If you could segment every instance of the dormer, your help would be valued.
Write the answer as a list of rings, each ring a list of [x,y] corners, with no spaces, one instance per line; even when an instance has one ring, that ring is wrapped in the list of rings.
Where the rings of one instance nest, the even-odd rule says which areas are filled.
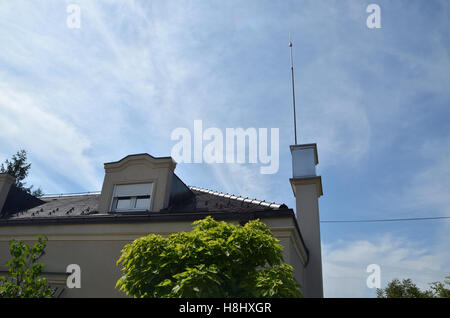
[[[158,212],[164,209],[168,208],[176,164],[171,157],[164,157],[156,158],[148,154],[139,154],[135,155],[129,155],[118,161],[104,164],[105,174],[104,180],[100,197],[99,208],[99,213],[117,213]]]

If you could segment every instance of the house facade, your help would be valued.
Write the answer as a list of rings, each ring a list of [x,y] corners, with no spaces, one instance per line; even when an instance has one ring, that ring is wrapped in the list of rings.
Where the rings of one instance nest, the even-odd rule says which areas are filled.
[[[0,173],[0,276],[7,274],[4,264],[9,258],[9,240],[14,239],[33,244],[38,235],[46,236],[48,240],[44,255],[38,260],[45,265],[45,274],[58,297],[125,297],[115,286],[121,275],[120,267],[115,266],[124,245],[151,233],[166,235],[176,232],[191,230],[193,221],[211,216],[215,219],[244,225],[248,220],[259,219],[269,226],[274,235],[283,247],[284,261],[293,266],[295,278],[302,287],[304,297],[323,297],[322,271],[318,199],[322,194],[321,176],[316,176],[315,167],[318,162],[316,144],[291,146],[293,161],[293,176],[290,181],[296,200],[296,213],[285,205],[250,199],[187,185],[175,174],[176,162],[170,157],[156,157],[146,154],[130,155],[116,162],[104,163],[105,175],[101,192],[36,198],[17,188],[13,177]],[[67,283],[72,263],[80,268],[80,285],[73,288]]]

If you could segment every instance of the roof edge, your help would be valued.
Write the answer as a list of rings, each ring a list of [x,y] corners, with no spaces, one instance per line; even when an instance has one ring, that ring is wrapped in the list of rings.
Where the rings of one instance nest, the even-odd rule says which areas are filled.
[[[188,187],[192,190],[201,192],[211,194],[216,196],[233,200],[242,201],[246,203],[249,203],[260,206],[263,206],[267,208],[275,210],[284,209],[288,209],[288,207],[284,204],[278,204],[274,202],[270,203],[263,200],[251,199],[247,197],[243,197],[230,194],[226,193],[219,192],[198,187],[194,186],[190,186]]]
[[[171,156],[157,157],[155,157],[147,153],[141,153],[137,154],[132,154],[128,155],[117,161],[109,162],[104,163],[104,165],[114,164],[119,163],[128,159],[132,157],[145,156],[147,156],[153,159],[158,160],[166,160],[170,159],[171,160],[175,163],[175,162]]]

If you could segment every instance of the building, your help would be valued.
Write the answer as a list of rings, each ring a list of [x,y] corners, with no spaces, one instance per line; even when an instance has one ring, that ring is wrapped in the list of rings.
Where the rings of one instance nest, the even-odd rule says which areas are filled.
[[[63,195],[38,199],[15,187],[13,177],[0,173],[0,266],[0,275],[6,274],[4,265],[9,257],[9,243],[11,239],[22,240],[32,244],[40,234],[48,238],[45,254],[38,260],[45,265],[45,275],[55,290],[56,295],[62,297],[120,297],[125,295],[114,287],[121,274],[120,268],[115,265],[123,246],[137,238],[153,233],[165,235],[180,231],[190,231],[192,222],[210,215],[216,219],[242,224],[253,219],[260,219],[269,226],[284,248],[283,253],[285,262],[293,266],[295,277],[302,287],[304,297],[323,297],[321,252],[318,199],[322,194],[321,176],[316,176],[315,167],[318,161],[316,144],[291,146],[293,161],[293,176],[290,180],[295,197],[297,214],[285,205],[250,199],[185,185],[174,172],[176,164],[171,157],[156,158],[146,154],[130,155],[116,162],[104,163],[105,175],[101,192],[76,195]],[[68,275],[67,266],[71,264],[78,264],[81,270],[81,288],[67,288],[66,283]]]

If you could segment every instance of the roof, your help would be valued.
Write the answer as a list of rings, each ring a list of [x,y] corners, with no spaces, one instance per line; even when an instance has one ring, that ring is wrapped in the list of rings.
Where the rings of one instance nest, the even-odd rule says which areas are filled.
[[[43,204],[44,202],[40,199],[32,195],[23,189],[18,188],[14,183],[10,188],[4,204],[0,212],[0,218],[4,217],[17,212],[30,209],[36,206]]]
[[[272,210],[287,209],[287,206],[283,204],[279,204],[262,201],[255,199],[251,199],[247,197],[242,197],[201,188],[192,186],[188,188],[196,194],[197,208],[205,208],[209,210],[225,210],[231,212],[238,212],[244,210],[260,211],[261,210]]]
[[[96,194],[65,195],[45,197],[41,198],[43,203],[32,208],[7,215],[8,219],[43,217],[61,217],[83,215],[93,215],[98,214],[97,210],[99,201],[100,193],[94,193]],[[7,210],[5,214],[9,214]]]
[[[100,192],[93,193],[71,194],[41,197],[42,204],[20,211],[4,211],[6,219],[20,219],[57,217],[90,216],[94,217],[99,215],[98,208]],[[287,205],[273,203],[217,192],[210,190],[197,187],[188,187],[194,195],[194,199],[193,204],[189,204],[177,205],[176,208],[170,207],[165,211],[182,212],[215,212],[236,213],[286,209]]]
[[[156,212],[111,213],[103,214],[98,212],[100,193],[65,194],[48,196],[38,199],[34,203],[33,207],[18,211],[3,209],[3,216],[0,216],[0,226],[19,225],[39,225],[72,224],[125,223],[194,221],[210,215],[219,220],[238,220],[242,225],[249,220],[261,218],[291,218],[303,244],[303,239],[293,210],[282,204],[272,203],[218,192],[197,187],[186,187],[191,194],[187,196],[180,191],[181,184],[177,182],[178,186],[177,192],[171,199],[172,204],[166,209]]]

